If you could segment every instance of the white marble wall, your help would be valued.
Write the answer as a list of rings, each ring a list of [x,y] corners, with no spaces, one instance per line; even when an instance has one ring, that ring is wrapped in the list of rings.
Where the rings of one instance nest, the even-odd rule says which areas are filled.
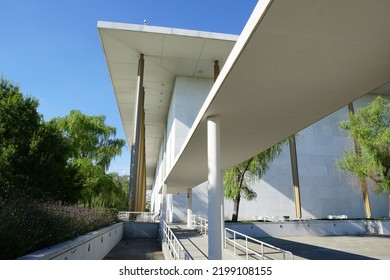
[[[181,148],[205,100],[213,84],[213,80],[207,79],[183,77],[177,77],[175,83],[168,116],[167,127],[167,142],[166,146],[167,164],[167,169],[169,170]]]

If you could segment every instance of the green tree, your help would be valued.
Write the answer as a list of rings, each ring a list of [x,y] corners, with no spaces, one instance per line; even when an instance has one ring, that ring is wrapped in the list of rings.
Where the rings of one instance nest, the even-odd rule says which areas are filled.
[[[70,143],[72,148],[72,159],[86,158],[91,159],[94,165],[100,165],[106,172],[111,161],[115,156],[120,155],[125,142],[123,139],[115,138],[116,134],[116,128],[105,124],[105,116],[101,115],[97,116],[87,116],[76,110],[72,110],[69,115],[61,118],[57,118],[52,120],[63,133]]]
[[[70,156],[70,147],[60,132],[53,124],[44,122],[41,115],[37,112],[38,102],[35,98],[23,96],[18,87],[1,77],[0,82],[0,197],[21,196],[27,196],[32,199],[49,200],[60,200],[64,202],[76,202],[79,195],[79,190],[74,178],[76,173],[67,163]]]
[[[86,116],[79,111],[75,110],[65,117],[53,119],[52,122],[60,129],[70,145],[71,149],[70,165],[78,170],[77,181],[81,182],[82,188],[80,202],[91,207],[95,205],[105,206],[107,203],[106,195],[110,195],[115,189],[115,184],[112,178],[106,174],[111,161],[116,156],[121,154],[122,149],[125,144],[124,140],[116,138],[116,128],[106,125],[104,116]]]
[[[346,171],[361,179],[370,179],[374,184],[375,191],[390,193],[390,105],[388,101],[379,96],[367,106],[360,109],[354,114],[349,114],[349,120],[340,123],[340,127],[347,131],[349,137],[355,141],[361,149],[357,154],[353,149],[344,152],[344,157],[336,161],[336,165],[342,170]]]
[[[117,173],[110,173],[109,176],[111,176],[115,184],[115,188],[111,194],[112,195],[106,196],[110,198],[109,207],[111,208],[115,208],[119,210],[125,210],[127,209],[128,197],[129,175],[120,175]]]
[[[81,186],[76,177],[77,171],[72,165],[68,164],[71,150],[69,144],[58,129],[51,122],[42,122],[40,126],[34,135],[31,141],[30,146],[28,165],[25,170],[27,184],[34,198],[38,198],[45,201],[60,201],[68,203],[76,203],[80,196]]]
[[[28,165],[30,146],[31,140],[38,129],[40,125],[41,118],[37,111],[38,101],[31,97],[24,97],[20,91],[19,87],[0,77],[0,197],[11,195],[16,187],[21,192],[26,186],[26,181],[25,170]]]
[[[250,187],[250,183],[263,177],[267,171],[271,162],[279,155],[282,149],[283,141],[245,161],[229,169],[224,172],[224,197],[233,201],[233,208],[232,221],[236,222],[238,218],[239,209],[241,198],[243,198],[249,201],[255,199],[257,196],[256,192]]]
[[[82,187],[80,201],[84,206],[91,207],[97,205],[94,198],[100,196],[103,192],[105,188],[110,188],[113,181],[107,181],[106,175],[102,167],[98,165],[94,165],[90,159],[86,158],[79,158],[74,160],[71,164],[77,171],[77,177],[79,182],[81,182]]]

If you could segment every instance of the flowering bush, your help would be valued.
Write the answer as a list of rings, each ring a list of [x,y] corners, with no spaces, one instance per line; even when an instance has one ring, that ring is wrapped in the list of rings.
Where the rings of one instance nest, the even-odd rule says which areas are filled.
[[[107,226],[116,222],[117,220],[115,212],[107,209],[87,208],[82,208],[74,206],[62,205],[59,203],[42,203],[22,198],[19,199],[5,200],[0,199],[0,259],[13,259],[44,248],[76,237],[91,231]]]

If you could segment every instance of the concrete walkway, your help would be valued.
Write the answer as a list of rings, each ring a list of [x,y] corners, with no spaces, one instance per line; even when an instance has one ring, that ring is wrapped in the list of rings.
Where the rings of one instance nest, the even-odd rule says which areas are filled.
[[[164,256],[162,252],[161,247],[158,241],[154,239],[123,239],[105,256],[104,260],[164,260]]]
[[[390,260],[390,236],[382,235],[362,235],[358,236],[311,236],[289,237],[282,237],[276,238],[272,237],[266,238],[258,238],[262,241],[292,252],[294,255],[294,259],[325,260],[367,260],[371,259]]]
[[[311,236],[289,237],[275,237],[259,238],[259,240],[288,251],[292,252],[295,260],[367,260],[371,259],[390,260],[390,236],[382,235],[363,235],[359,236]],[[164,256],[161,249],[161,244],[156,239],[123,239],[108,253],[104,259],[111,260],[164,260]],[[170,227],[177,237],[194,260],[207,260],[208,250],[208,240],[207,236],[203,235],[192,229],[188,229],[185,225],[170,225]],[[245,259],[246,256],[244,252],[237,250],[235,257],[232,250],[223,250],[223,260]],[[266,255],[273,259],[282,259],[283,255],[268,250]],[[250,247],[259,251],[259,246],[251,244]],[[253,253],[248,259],[259,259]],[[286,259],[290,259],[287,255]]]
[[[294,260],[367,260],[371,259],[390,260],[390,236],[384,235],[362,235],[358,236],[314,236],[286,237],[274,238],[276,237],[259,238],[259,240],[285,250],[292,252],[294,256]],[[195,259],[207,259],[208,244],[208,240],[207,236],[201,235],[194,230],[188,229],[184,226],[180,225],[170,225],[172,230],[183,245],[193,257]],[[246,254],[242,251],[237,250],[235,256],[232,250],[223,250],[223,260],[242,259],[246,259]],[[283,255],[270,249],[265,249],[265,255],[272,259],[278,260],[283,259]],[[250,244],[250,248],[256,251],[260,251],[258,244]],[[258,259],[258,257],[252,254],[247,258],[253,260]],[[289,255],[285,255],[287,260],[291,259]]]

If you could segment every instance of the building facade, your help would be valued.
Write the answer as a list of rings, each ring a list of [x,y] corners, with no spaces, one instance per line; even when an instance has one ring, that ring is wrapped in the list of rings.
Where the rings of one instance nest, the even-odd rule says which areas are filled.
[[[390,94],[390,62],[389,6],[389,2],[383,1],[374,5],[368,1],[347,0],[341,5],[334,5],[325,1],[313,0],[298,4],[294,1],[260,0],[240,35],[241,36],[152,26],[104,22],[98,22],[98,28],[128,143],[137,158],[132,158],[132,163],[138,166],[130,171],[134,175],[132,188],[137,190],[131,199],[143,198],[147,188],[151,189],[152,211],[161,211],[165,221],[184,221],[194,213],[209,219],[209,259],[221,259],[224,219],[230,216],[231,202],[223,200],[222,172],[296,133],[297,166],[293,181],[289,148],[285,147],[283,153],[277,158],[264,178],[252,185],[259,195],[255,201],[241,203],[239,219],[256,219],[260,217],[278,219],[282,216],[296,217],[301,208],[301,218],[324,218],[330,215],[346,215],[351,218],[365,217],[365,210],[358,184],[349,175],[338,171],[334,163],[352,143],[338,127],[338,123],[346,118],[348,104],[354,103],[356,108],[369,102],[375,94]],[[372,217],[388,216],[388,198],[369,192]],[[300,191],[300,208],[296,204],[298,186]]]

